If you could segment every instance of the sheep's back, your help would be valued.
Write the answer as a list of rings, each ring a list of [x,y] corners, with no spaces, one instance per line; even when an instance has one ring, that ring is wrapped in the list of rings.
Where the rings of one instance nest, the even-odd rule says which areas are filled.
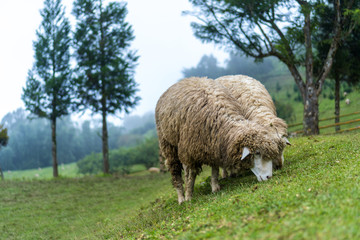
[[[218,78],[215,80],[228,89],[231,94],[240,104],[242,106],[245,118],[251,120],[255,121],[263,125],[268,125],[272,124],[277,127],[282,134],[286,134],[287,130],[287,125],[282,119],[278,118],[276,113],[276,109],[271,96],[262,83],[248,76],[244,75],[230,75]]]
[[[159,99],[156,108],[156,121],[159,138],[159,142],[163,140],[167,142],[178,149],[179,157],[185,161],[189,161],[189,163],[206,164],[221,158],[220,148],[221,140],[227,130],[228,122],[238,122],[244,120],[244,117],[238,112],[240,108],[239,104],[229,93],[227,89],[213,80],[205,78],[190,78],[179,81],[169,88]]]

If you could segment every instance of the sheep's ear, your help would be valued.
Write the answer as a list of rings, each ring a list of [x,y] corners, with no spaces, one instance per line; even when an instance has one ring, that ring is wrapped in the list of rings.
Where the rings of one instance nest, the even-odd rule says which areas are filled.
[[[250,152],[249,148],[245,147],[243,149],[242,156],[241,160],[242,160],[250,154]]]
[[[289,140],[285,137],[284,137],[286,144],[291,146],[291,144]]]

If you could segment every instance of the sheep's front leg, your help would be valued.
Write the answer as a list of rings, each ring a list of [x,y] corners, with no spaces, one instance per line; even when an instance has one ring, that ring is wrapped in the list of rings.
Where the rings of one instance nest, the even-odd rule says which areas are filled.
[[[226,169],[224,167],[222,170],[222,178],[228,178],[229,176],[229,175]]]
[[[220,186],[218,181],[219,175],[219,167],[212,167],[212,171],[211,182],[212,192],[216,192],[220,190]]]
[[[185,176],[185,200],[188,201],[192,199],[192,195],[194,190],[194,186],[196,177],[196,172],[193,170],[189,168],[185,168],[186,173],[185,174],[186,178]]]

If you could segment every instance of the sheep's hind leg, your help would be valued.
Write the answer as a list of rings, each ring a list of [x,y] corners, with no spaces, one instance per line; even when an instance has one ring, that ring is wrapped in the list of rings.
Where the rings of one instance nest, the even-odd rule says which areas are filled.
[[[184,182],[182,178],[182,166],[180,162],[178,161],[171,164],[170,165],[170,170],[172,177],[172,183],[177,192],[179,205],[180,204],[185,201],[184,194],[183,184]]]
[[[211,182],[212,192],[216,192],[220,190],[220,186],[218,181],[219,175],[219,167],[212,167],[212,171]]]
[[[194,186],[196,177],[196,172],[193,170],[189,168],[185,167],[185,200],[188,201],[192,199],[192,195],[194,190]]]

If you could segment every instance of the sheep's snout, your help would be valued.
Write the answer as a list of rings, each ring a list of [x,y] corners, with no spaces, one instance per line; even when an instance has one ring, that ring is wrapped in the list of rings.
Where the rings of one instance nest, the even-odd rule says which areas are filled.
[[[263,160],[261,156],[256,154],[254,157],[254,165],[252,169],[251,167],[251,170],[256,176],[259,182],[260,181],[265,181],[269,180],[272,176],[272,172],[273,166],[272,161],[267,161]]]

